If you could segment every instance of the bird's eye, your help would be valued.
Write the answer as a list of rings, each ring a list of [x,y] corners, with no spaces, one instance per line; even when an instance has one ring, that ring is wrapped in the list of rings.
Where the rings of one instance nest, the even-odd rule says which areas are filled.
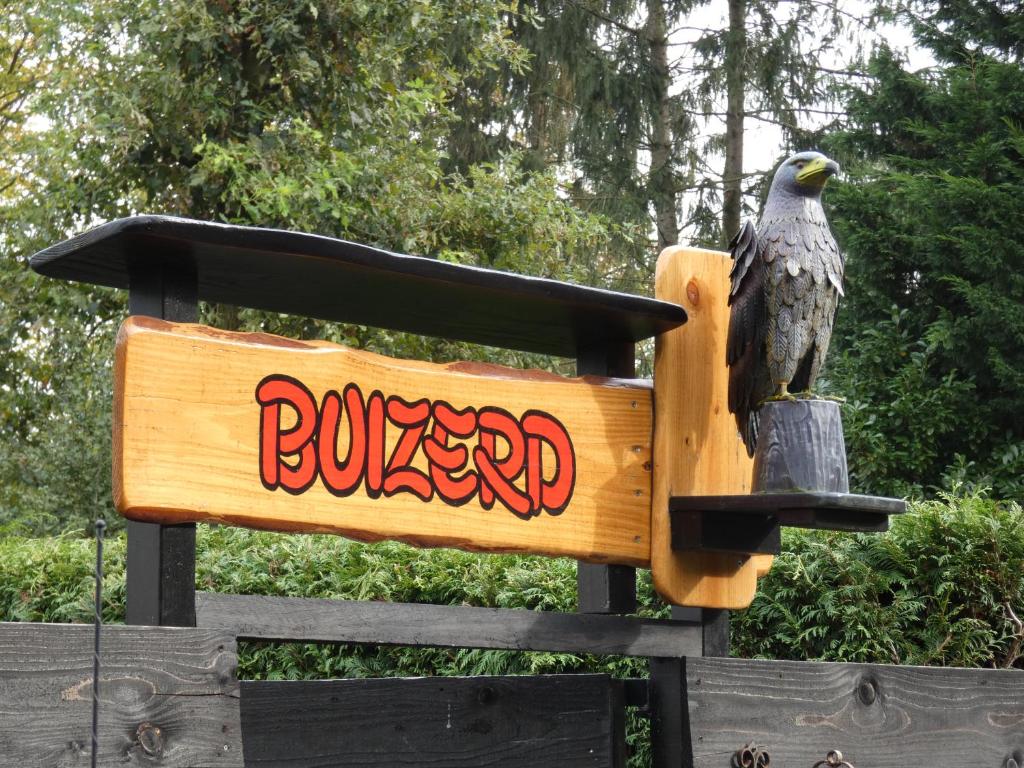
[[[796,168],[801,171],[804,167],[805,163],[801,161],[796,163]]]

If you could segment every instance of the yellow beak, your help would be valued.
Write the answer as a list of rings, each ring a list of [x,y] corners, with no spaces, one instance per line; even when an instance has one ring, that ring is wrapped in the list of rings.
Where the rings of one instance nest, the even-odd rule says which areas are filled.
[[[833,161],[823,157],[818,157],[808,162],[796,175],[797,183],[815,186],[823,186],[829,177],[839,172],[839,165]]]

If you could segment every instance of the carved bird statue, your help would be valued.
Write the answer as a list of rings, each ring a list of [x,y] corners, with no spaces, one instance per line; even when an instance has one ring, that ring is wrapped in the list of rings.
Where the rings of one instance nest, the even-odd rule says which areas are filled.
[[[844,260],[831,233],[821,202],[821,193],[828,179],[839,171],[839,165],[819,152],[801,152],[785,160],[776,171],[758,227],[748,220],[730,243],[733,260],[729,300],[731,309],[726,353],[729,370],[728,406],[734,414],[749,455],[753,456],[758,434],[758,407],[768,398],[812,390],[828,349],[839,297],[843,295]]]

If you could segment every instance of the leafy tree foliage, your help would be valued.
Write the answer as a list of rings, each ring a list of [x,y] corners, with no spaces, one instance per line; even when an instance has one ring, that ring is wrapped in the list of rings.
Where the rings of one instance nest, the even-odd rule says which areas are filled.
[[[618,223],[636,228],[645,235],[618,246],[627,256],[615,283],[639,292],[648,289],[653,250],[646,240],[653,218],[660,246],[677,240],[678,157],[690,134],[691,120],[677,109],[678,98],[669,94],[673,81],[668,52],[670,27],[693,5],[693,1],[633,0],[533,0],[523,5],[527,13],[509,18],[509,30],[531,56],[529,68],[517,71],[505,66],[478,79],[464,96],[465,118],[451,132],[449,148],[454,163],[461,163],[517,147],[525,153],[531,170],[557,165],[567,177],[567,191],[578,206],[607,215]]]
[[[966,62],[917,73],[908,72],[895,54],[882,48],[872,61],[873,87],[854,91],[849,102],[850,128],[829,141],[851,170],[850,183],[831,190],[832,219],[847,253],[848,297],[837,322],[841,358],[829,374],[836,391],[850,395],[854,417],[849,441],[853,470],[864,491],[887,492],[937,486],[960,465],[975,479],[992,483],[999,494],[1020,496],[1024,441],[1024,277],[1024,250],[1019,233],[1024,218],[1024,72],[1019,65],[981,54]]]
[[[516,72],[526,65],[525,51],[511,39],[501,19],[516,15],[515,4],[460,0],[442,2],[251,2],[247,0],[89,0],[79,3],[36,0],[0,26],[0,51],[15,74],[0,84],[17,92],[0,124],[9,153],[0,159],[0,244],[0,345],[0,520],[19,519],[40,531],[58,520],[82,523],[109,504],[109,364],[116,321],[123,314],[123,297],[117,293],[41,279],[27,271],[26,256],[92,224],[141,211],[315,232],[454,261],[599,284],[614,262],[610,246],[629,239],[598,217],[584,214],[562,199],[553,173],[525,174],[515,153],[445,173],[444,139],[459,119],[452,101],[468,80],[500,65]],[[221,327],[249,326],[296,336],[327,338],[398,355],[441,358],[481,356],[480,350],[381,331],[211,306]]]
[[[858,331],[847,348],[833,353],[826,383],[844,396],[843,425],[849,447],[850,485],[866,493],[901,497],[922,495],[922,478],[957,479],[967,479],[966,467],[950,467],[947,447],[962,427],[963,409],[974,397],[974,384],[955,371],[948,371],[938,359],[940,353],[935,344],[912,333],[908,310],[894,309]]]
[[[80,6],[39,0],[9,6],[0,19],[0,283],[0,522],[19,517],[36,529],[61,529],[66,511],[75,507],[95,511],[109,506],[109,399],[109,316],[120,303],[107,292],[74,290],[34,276],[19,256],[30,250],[41,230],[38,207],[25,205],[39,179],[36,173],[44,149],[37,141],[39,114],[35,106],[41,94],[53,89],[67,68],[76,66],[90,45],[72,30],[79,21]],[[75,424],[69,424],[67,414],[76,414]]]
[[[706,115],[724,118],[725,132],[721,135],[712,134],[698,151],[724,155],[724,167],[720,173],[703,162],[702,176],[718,180],[701,184],[696,209],[706,221],[721,209],[721,234],[706,225],[699,233],[709,242],[724,248],[740,228],[746,193],[762,184],[765,179],[744,177],[744,129],[752,123],[765,122],[781,127],[786,143],[799,149],[807,132],[800,125],[809,110],[828,113],[835,84],[844,80],[846,72],[823,65],[823,59],[841,58],[840,49],[856,40],[864,20],[842,11],[836,3],[800,2],[781,4],[762,0],[728,0],[728,25],[718,29],[704,29],[694,44],[695,91],[698,97],[689,108],[701,107]],[[714,104],[725,100],[725,112],[715,110]]]
[[[817,56],[843,29],[831,4],[793,2],[787,15],[758,0],[731,3],[744,25],[696,30],[689,59],[671,59],[671,33],[702,3],[625,0],[537,0],[528,4],[451,0],[441,2],[256,3],[245,0],[91,0],[74,4],[32,0],[0,21],[0,375],[0,520],[26,520],[37,530],[93,518],[109,497],[109,360],[122,295],[38,279],[24,265],[29,253],[99,221],[142,210],[313,231],[440,258],[635,290],[649,288],[651,213],[662,223],[678,213],[680,193],[694,191],[695,207],[677,225],[708,245],[720,241],[720,187],[705,159],[729,144],[720,136],[700,144],[694,133],[738,83],[728,66],[742,37],[744,103],[726,99],[734,116],[783,122],[795,138],[801,106],[822,97],[826,73]],[[1020,278],[1022,117],[1018,9],[1005,3],[922,2],[907,3],[916,32],[945,63],[930,73],[911,73],[885,48],[871,62],[869,86],[849,89],[849,128],[827,142],[851,172],[851,183],[831,188],[832,218],[849,255],[849,289],[829,374],[834,391],[848,396],[847,426],[855,485],[874,493],[918,493],[958,475],[993,483],[998,493],[1019,495],[1024,456],[1019,395],[1024,380]],[[495,353],[388,332],[210,306],[215,323],[331,339],[392,354],[446,359]],[[516,355],[508,361],[560,365]]]

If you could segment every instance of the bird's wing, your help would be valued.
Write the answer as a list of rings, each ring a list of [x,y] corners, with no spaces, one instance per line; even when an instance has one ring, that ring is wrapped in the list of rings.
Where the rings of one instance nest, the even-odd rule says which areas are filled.
[[[730,288],[729,305],[733,304],[734,299],[740,290],[744,279],[749,271],[751,265],[758,255],[758,241],[756,229],[751,221],[747,220],[736,235],[732,239],[729,246],[734,262],[730,272],[731,287]]]
[[[765,329],[765,314],[763,249],[753,224],[748,220],[730,244],[734,264],[730,272],[731,285],[728,303],[731,307],[726,353],[726,361],[729,367],[729,381],[728,404],[730,411],[734,413],[749,454],[752,455],[756,436],[756,424],[751,415],[756,406],[756,384],[764,374],[763,344]]]
[[[843,281],[845,265],[845,260],[834,239],[826,223],[823,229],[820,246],[826,255],[828,277],[840,296],[844,296]]]

